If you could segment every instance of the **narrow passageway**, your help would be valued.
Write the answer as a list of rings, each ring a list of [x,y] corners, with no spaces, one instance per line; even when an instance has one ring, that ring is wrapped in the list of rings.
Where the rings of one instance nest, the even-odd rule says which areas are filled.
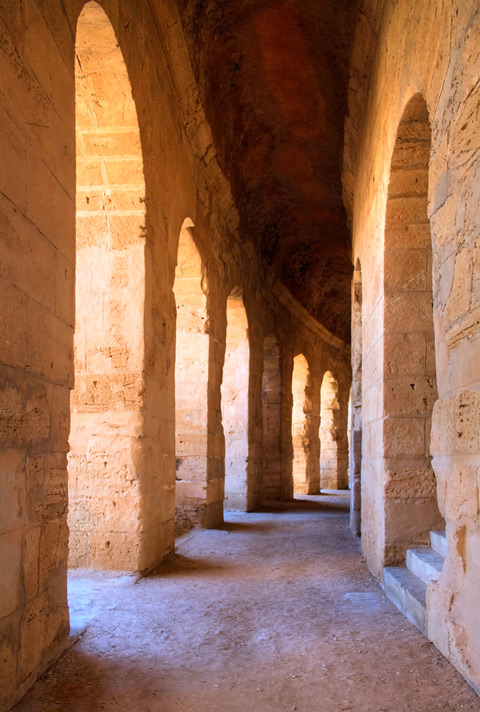
[[[94,574],[84,579],[77,571],[71,585],[72,618],[87,620],[87,631],[16,707],[17,712],[89,711],[168,712],[179,709],[186,712],[235,711],[374,712],[480,710],[479,698],[441,654],[393,607],[366,569],[357,540],[352,538],[348,526],[348,499],[344,493],[304,496],[290,503],[280,503],[253,514],[228,513],[228,523],[219,530],[194,530],[180,539],[175,556],[151,576],[136,582],[133,576]]]

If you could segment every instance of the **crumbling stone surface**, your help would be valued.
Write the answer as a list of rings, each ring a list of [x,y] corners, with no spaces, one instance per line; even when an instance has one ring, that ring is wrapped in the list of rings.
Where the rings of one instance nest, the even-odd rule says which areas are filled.
[[[427,597],[428,635],[478,690],[480,682],[479,622],[472,592],[480,570],[472,554],[479,532],[477,405],[478,382],[478,320],[475,281],[478,216],[476,200],[479,167],[477,126],[479,53],[479,19],[477,3],[452,1],[437,4],[385,1],[381,15],[375,0],[367,0],[362,6],[354,44],[345,150],[345,193],[351,203],[355,264],[358,258],[362,273],[362,344],[357,338],[354,350],[361,348],[362,378],[362,545],[370,567],[379,577],[385,562],[402,559],[404,548],[417,538],[425,540],[431,527],[445,520],[449,552],[440,580],[429,587]],[[409,113],[423,101],[423,123]],[[433,278],[433,313],[428,281]]]
[[[312,432],[311,426],[313,405],[312,403],[313,393],[312,377],[307,360],[303,354],[295,356],[292,377],[292,391],[293,397],[292,420],[293,473],[294,492],[300,494],[311,494],[319,489],[319,472],[313,474],[309,471],[308,464],[309,454],[312,448],[312,435],[315,439],[316,448],[318,456],[318,421],[316,429],[317,433]]]
[[[280,353],[275,335],[269,333],[264,340],[264,353],[262,391],[263,459],[263,491],[262,499],[266,502],[282,499],[282,464],[281,449],[282,445],[281,432],[281,412],[282,408],[281,387]]]
[[[349,465],[349,483],[351,491],[350,510],[350,524],[352,532],[356,537],[361,535],[361,481],[362,459],[362,360],[362,286],[361,263],[357,258],[352,284],[352,331],[351,335],[352,349],[352,380],[350,402],[350,422]]]
[[[175,387],[176,480],[175,484],[176,520],[177,534],[189,524],[204,524],[212,504],[210,500],[212,493],[205,491],[205,484],[208,480],[208,423],[209,341],[207,315],[208,283],[205,277],[200,255],[194,243],[195,228],[191,220],[187,219],[182,227],[179,240],[177,264],[175,274],[174,291],[176,307]]]
[[[236,288],[227,300],[227,325],[225,351],[225,359],[221,392],[222,410],[222,420],[225,438],[225,505],[228,509],[248,511],[257,507],[261,502],[261,496],[256,486],[254,464],[250,459],[249,427],[252,423],[249,417],[252,405],[249,395],[249,380],[251,361],[248,331],[248,321],[243,298]],[[253,478],[253,487],[248,484]]]
[[[2,27],[0,114],[3,167],[0,179],[2,337],[1,346],[1,512],[0,709],[8,708],[67,644],[68,616],[65,585],[68,548],[67,505],[67,451],[70,459],[71,564],[149,571],[174,549],[176,471],[177,452],[175,431],[176,307],[173,288],[182,226],[190,219],[207,284],[205,334],[208,338],[207,435],[206,460],[195,495],[190,492],[185,512],[195,512],[206,527],[222,522],[225,444],[221,413],[221,388],[227,329],[227,298],[234,288],[241,289],[248,321],[248,497],[262,501],[262,379],[265,336],[274,334],[280,350],[279,404],[276,413],[281,462],[268,486],[287,498],[293,491],[291,448],[291,372],[294,355],[302,351],[319,372],[332,369],[348,392],[348,350],[343,342],[318,324],[285,288],[266,278],[264,265],[245,236],[238,237],[238,216],[227,181],[219,169],[210,130],[200,105],[175,4],[109,0],[86,7],[97,16],[103,63],[88,67],[96,62],[74,40],[84,0],[68,0],[60,4],[37,0],[14,3],[0,0]],[[75,73],[87,92],[77,106],[77,144],[75,140]]]
[[[70,567],[142,569],[141,554],[142,538],[135,535],[143,520],[139,439],[143,436],[142,412],[145,390],[143,373],[144,355],[143,313],[145,301],[145,185],[139,128],[127,70],[111,24],[103,9],[95,3],[87,3],[77,23],[75,51],[76,189],[76,310],[74,347],[75,387],[71,397],[71,421],[69,467],[69,487]]]
[[[348,406],[345,400],[345,392],[340,393],[338,383],[332,373],[328,371],[323,376],[320,394],[321,409],[320,422],[320,489],[346,489],[348,485],[348,444],[345,412]]]

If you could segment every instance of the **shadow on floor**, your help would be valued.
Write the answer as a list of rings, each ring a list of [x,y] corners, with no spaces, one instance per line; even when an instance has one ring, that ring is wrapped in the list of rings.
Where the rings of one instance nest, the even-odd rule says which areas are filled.
[[[229,569],[235,568],[229,565],[214,563],[207,558],[188,557],[178,553],[175,553],[153,571],[144,578],[149,579],[164,578],[170,575],[180,576],[188,574],[188,575],[198,573],[200,575],[207,571],[211,573],[216,571],[224,573]]]
[[[220,531],[243,533],[259,533],[263,530],[265,530],[265,523],[263,522],[256,523],[252,522],[237,522],[226,521],[225,523],[215,528]],[[227,518],[229,514],[238,516],[245,515],[243,512],[228,511],[226,514]],[[256,510],[252,513],[264,511],[263,510]]]
[[[112,650],[102,659],[95,655],[85,654],[76,646],[64,654],[55,666],[46,672],[39,680],[34,690],[35,695],[27,695],[20,704],[23,712],[53,712],[53,710],[69,710],[69,712],[90,712],[107,709],[132,710],[163,710],[162,695],[163,680],[157,677],[153,686],[148,676],[149,668],[144,660],[137,663],[121,651]]]
[[[288,501],[270,502],[266,504],[261,508],[255,511],[267,513],[279,513],[318,512],[349,513],[349,502],[347,498],[333,498],[333,495],[331,499],[304,499],[296,499]]]

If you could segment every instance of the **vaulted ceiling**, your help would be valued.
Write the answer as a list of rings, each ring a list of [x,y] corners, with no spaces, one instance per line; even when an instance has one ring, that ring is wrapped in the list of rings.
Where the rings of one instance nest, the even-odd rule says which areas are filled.
[[[355,0],[177,0],[193,67],[206,113],[212,129],[220,165],[229,179],[240,216],[240,234],[253,241],[268,268],[270,277],[281,279],[303,305],[325,326],[342,338],[348,339],[349,328],[351,267],[350,240],[342,198],[341,175],[349,63],[357,6]]]

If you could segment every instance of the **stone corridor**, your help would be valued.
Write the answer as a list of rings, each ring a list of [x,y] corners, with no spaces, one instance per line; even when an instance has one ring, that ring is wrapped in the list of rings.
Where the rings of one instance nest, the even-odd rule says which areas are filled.
[[[226,525],[214,530],[195,529],[179,539],[176,554],[153,574],[143,579],[117,573],[75,571],[69,585],[72,624],[86,624],[86,632],[15,708],[16,712],[90,711],[161,712],[234,712],[249,709],[261,712],[296,710],[303,712],[391,712],[480,710],[480,699],[441,654],[390,603],[368,571],[361,556],[359,542],[351,537],[348,521],[348,493],[332,492],[318,496],[303,496],[292,502],[279,503],[254,513],[228,513]]]

